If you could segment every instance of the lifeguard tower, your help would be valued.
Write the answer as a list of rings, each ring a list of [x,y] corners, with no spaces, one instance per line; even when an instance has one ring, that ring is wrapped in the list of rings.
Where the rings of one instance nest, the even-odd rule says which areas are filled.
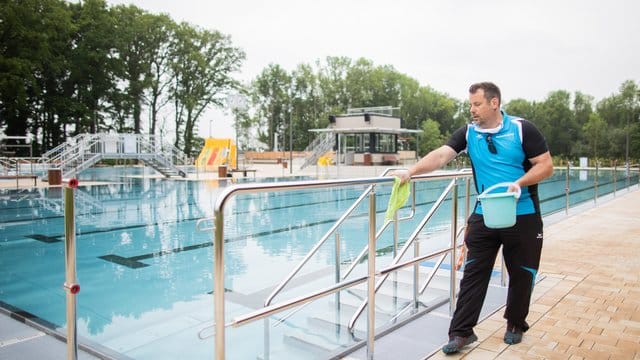
[[[379,107],[357,108],[349,109],[347,113],[342,115],[333,115],[329,117],[329,126],[324,129],[312,129],[308,130],[319,134],[307,150],[308,155],[302,167],[316,163],[320,157],[326,156],[327,152],[336,151],[334,162],[337,165],[341,164],[350,165],[391,165],[396,164],[403,158],[410,157],[415,159],[415,152],[402,152],[399,148],[400,135],[421,133],[421,130],[406,129],[401,127],[401,118],[393,115],[393,111],[399,109],[389,106]]]

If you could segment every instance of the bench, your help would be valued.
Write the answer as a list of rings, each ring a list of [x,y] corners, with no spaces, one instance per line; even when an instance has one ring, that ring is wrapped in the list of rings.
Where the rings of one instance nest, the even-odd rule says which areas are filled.
[[[230,169],[229,172],[234,173],[234,172],[243,173],[243,177],[247,177],[247,173],[253,173],[253,177],[255,178],[256,169]]]
[[[20,187],[19,186],[19,180],[22,179],[33,179],[34,183],[34,187],[37,186],[37,181],[38,175],[32,174],[20,174],[16,175],[0,175],[0,180],[11,180],[15,179],[16,181],[16,188]]]
[[[293,152],[283,151],[273,151],[265,152],[247,151],[243,153],[243,158],[251,163],[269,163],[280,164],[284,161],[288,160],[289,157],[298,158],[306,158],[306,152],[297,151]]]

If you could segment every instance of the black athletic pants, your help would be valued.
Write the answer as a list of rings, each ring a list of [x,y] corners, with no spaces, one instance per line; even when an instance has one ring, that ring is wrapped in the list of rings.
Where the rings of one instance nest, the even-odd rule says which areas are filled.
[[[473,334],[473,327],[477,324],[499,248],[503,245],[503,255],[509,276],[509,284],[506,308],[504,316],[509,323],[526,331],[529,327],[525,320],[529,310],[530,301],[540,260],[543,240],[543,226],[540,214],[523,215],[517,216],[516,224],[512,227],[503,229],[490,229],[485,226],[481,215],[473,214],[468,218],[468,230],[465,242],[467,249],[467,259],[465,265],[456,307],[449,329],[449,336],[461,336],[466,337]]]

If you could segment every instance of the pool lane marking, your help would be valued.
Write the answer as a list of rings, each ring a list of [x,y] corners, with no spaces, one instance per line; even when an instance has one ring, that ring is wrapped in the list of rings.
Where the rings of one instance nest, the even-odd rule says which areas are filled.
[[[209,241],[209,242],[182,247],[173,249],[160,251],[129,257],[125,257],[113,254],[98,256],[100,259],[128,267],[132,269],[136,269],[151,266],[140,261],[162,256],[213,246],[213,242]],[[246,239],[248,237],[254,237],[254,238],[276,234],[320,225],[329,223],[334,224],[338,219],[329,219],[326,220],[286,227],[274,230],[261,232],[249,235],[245,235],[227,239],[224,241],[227,243]],[[369,215],[364,213],[355,215],[352,218],[362,217],[366,217]],[[387,209],[378,211],[376,213],[385,213]],[[419,206],[433,202],[425,202],[427,203],[417,204]]]
[[[166,224],[190,221],[196,221],[202,219],[199,216],[198,218],[194,218],[150,224],[141,224],[110,228],[106,229],[101,229],[90,231],[79,232],[78,235],[89,235],[98,233],[102,233],[114,231],[146,227],[152,225]],[[60,235],[51,235],[49,236],[41,234],[32,234],[23,236],[25,237],[47,243],[61,242],[64,238],[64,234]],[[296,204],[260,209],[260,211],[274,211],[284,209],[314,205],[319,205],[324,203],[333,202],[331,201],[319,201],[321,202],[305,203]],[[241,211],[233,214],[235,215],[248,214],[252,212],[248,211]],[[417,205],[421,205],[433,203],[433,201],[427,201],[429,202],[417,204]],[[351,200],[356,199],[356,197],[350,197],[345,200]],[[114,262],[119,261],[126,262],[128,261],[115,259]],[[124,259],[126,258],[120,257],[118,259]],[[57,216],[53,218],[60,217],[61,216]],[[390,194],[384,194],[389,196]]]
[[[151,265],[141,262],[143,260],[147,260],[166,255],[174,254],[186,251],[190,251],[213,246],[213,241],[167,250],[157,251],[151,253],[128,257],[112,254],[103,255],[97,257],[103,260],[133,269],[137,269],[146,267]],[[245,235],[227,239],[224,241],[227,243],[246,239],[248,237],[254,237],[254,238],[276,234],[329,223],[335,223],[338,219],[329,219],[321,221],[286,227],[274,230],[261,232],[249,235]],[[366,214],[358,214],[353,217],[364,217],[369,216]],[[431,203],[431,201],[419,204],[415,204],[418,206]],[[384,213],[387,209],[376,212],[379,213]],[[146,225],[140,225],[135,227],[148,226]],[[97,232],[107,232],[105,231],[94,231]],[[84,236],[89,233],[83,233]]]
[[[100,259],[128,267],[132,269],[136,269],[151,266],[140,261],[167,255],[214,246],[212,241],[206,242],[173,249],[160,251],[129,257],[125,257],[113,254],[98,256]],[[268,231],[226,239],[225,243],[237,241],[246,239],[248,237],[261,237],[294,230],[330,223],[334,223],[336,219],[327,220],[304,224]]]
[[[63,241],[59,238],[64,236],[59,236],[53,235],[55,236],[49,236],[41,234],[31,234],[29,235],[25,235],[26,238],[34,239],[35,240],[46,243],[52,243],[59,242]]]

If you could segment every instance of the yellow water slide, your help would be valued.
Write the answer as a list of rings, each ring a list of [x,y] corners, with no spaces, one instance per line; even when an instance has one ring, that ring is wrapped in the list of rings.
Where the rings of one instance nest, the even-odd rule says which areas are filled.
[[[216,171],[220,165],[227,165],[232,169],[236,169],[236,146],[231,138],[206,138],[204,146],[196,160],[196,166],[199,171]]]

